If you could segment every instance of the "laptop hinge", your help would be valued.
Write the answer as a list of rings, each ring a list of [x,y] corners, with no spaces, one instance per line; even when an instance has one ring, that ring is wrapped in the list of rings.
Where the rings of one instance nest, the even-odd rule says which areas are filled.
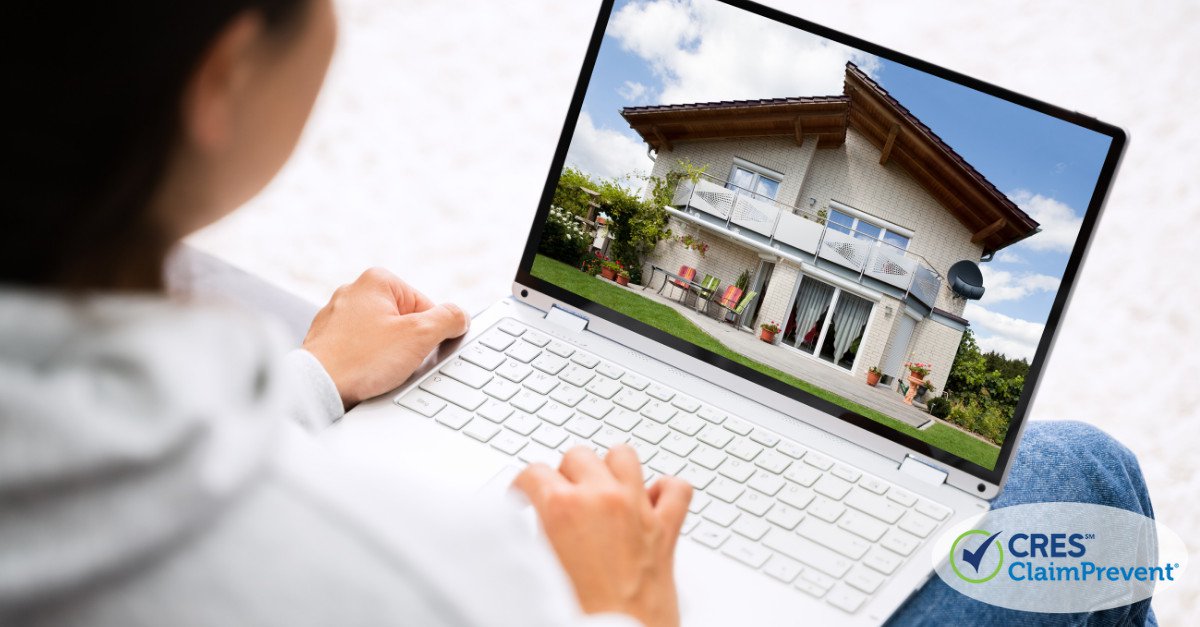
[[[931,485],[940,485],[946,482],[948,475],[946,471],[929,464],[909,454],[900,465],[899,470],[922,481]]]
[[[581,332],[587,329],[588,319],[584,317],[566,310],[556,305],[551,305],[550,311],[546,314],[545,319],[572,332]]]

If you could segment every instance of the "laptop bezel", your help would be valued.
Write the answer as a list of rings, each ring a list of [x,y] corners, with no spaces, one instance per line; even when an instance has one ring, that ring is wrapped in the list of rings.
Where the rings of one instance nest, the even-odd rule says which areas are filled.
[[[1110,137],[1112,141],[1069,259],[1030,367],[1005,442],[1001,445],[995,468],[988,469],[939,448],[715,354],[532,275],[530,271],[557,183],[566,159],[615,0],[603,0],[550,169],[514,282],[513,295],[544,310],[557,303],[587,316],[599,318],[688,357],[702,361],[751,384],[848,423],[863,433],[895,443],[951,474],[965,473],[968,477],[951,477],[963,488],[978,484],[972,491],[988,499],[1003,485],[1049,354],[1109,192],[1129,137],[1125,131],[1117,126],[991,84],[748,0],[714,0],[910,67]]]

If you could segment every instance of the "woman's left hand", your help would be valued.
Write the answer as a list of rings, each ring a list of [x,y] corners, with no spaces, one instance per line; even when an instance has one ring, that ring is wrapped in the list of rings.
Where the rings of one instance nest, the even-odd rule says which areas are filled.
[[[327,305],[318,311],[302,346],[317,358],[333,380],[345,406],[349,408],[364,400],[393,389],[409,378],[434,348],[444,341],[465,334],[469,326],[469,317],[457,306],[450,304],[435,305],[426,297],[387,270],[372,268],[363,273],[354,283],[338,288]]]

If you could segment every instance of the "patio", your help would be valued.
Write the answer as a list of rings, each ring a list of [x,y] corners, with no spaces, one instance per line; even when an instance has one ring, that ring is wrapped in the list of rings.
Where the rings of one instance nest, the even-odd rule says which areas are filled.
[[[708,315],[698,312],[688,298],[687,304],[669,297],[673,293],[678,296],[679,290],[669,286],[658,295],[659,278],[643,290],[641,286],[631,284],[624,289],[672,308],[705,332],[729,348],[752,359],[802,379],[852,401],[873,409],[918,429],[925,429],[936,421],[927,413],[903,403],[901,395],[894,390],[882,385],[873,388],[865,384],[865,374],[851,374],[785,346],[765,344],[755,334],[721,322]],[[711,302],[709,307],[717,307]]]

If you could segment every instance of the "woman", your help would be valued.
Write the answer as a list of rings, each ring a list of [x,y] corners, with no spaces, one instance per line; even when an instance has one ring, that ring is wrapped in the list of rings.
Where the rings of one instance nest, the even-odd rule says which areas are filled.
[[[435,304],[389,273],[374,269],[338,291],[314,321],[302,349],[288,353],[270,325],[230,308],[164,296],[161,265],[181,237],[225,215],[260,191],[291,153],[324,76],[336,35],[331,0],[160,0],[63,6],[58,3],[23,3],[4,23],[28,40],[5,39],[5,77],[17,90],[3,144],[16,159],[0,172],[6,202],[0,238],[0,625],[452,625],[679,624],[671,556],[691,493],[688,485],[668,477],[645,490],[633,450],[617,446],[602,460],[582,448],[569,452],[558,470],[532,465],[515,482],[539,512],[546,539],[533,535],[511,506],[455,503],[419,488],[419,478],[386,478],[374,492],[324,458],[310,434],[338,418],[346,407],[399,386],[439,342],[465,333],[469,321],[456,306]],[[1151,513],[1135,460],[1118,444],[1086,426],[1030,427],[1001,504],[1066,497]],[[1006,624],[1030,617],[969,601],[934,578],[895,618],[898,623],[962,621]],[[1152,621],[1148,601],[1091,616],[1102,622]]]

